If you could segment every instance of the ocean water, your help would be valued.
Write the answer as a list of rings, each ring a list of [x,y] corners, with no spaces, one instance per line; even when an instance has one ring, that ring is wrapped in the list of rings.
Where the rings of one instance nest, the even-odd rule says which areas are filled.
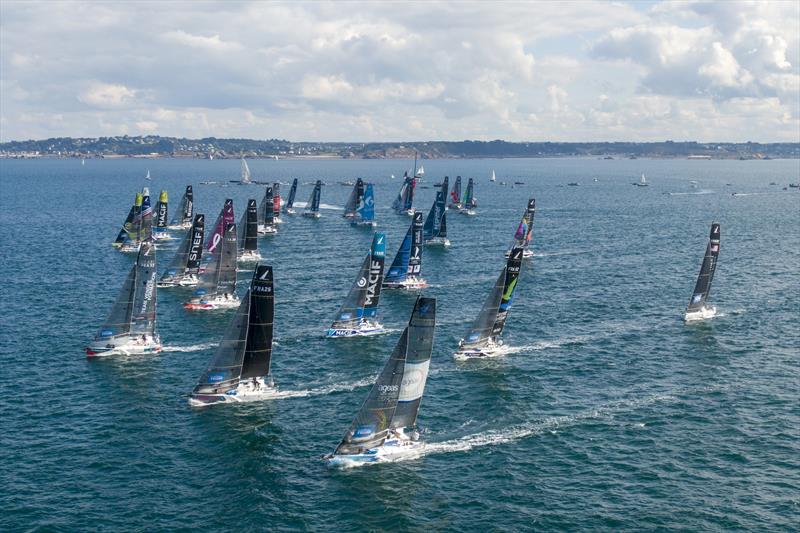
[[[324,179],[322,219],[287,218],[278,235],[259,239],[262,252],[276,270],[276,341],[272,370],[283,397],[272,401],[192,410],[186,396],[204,369],[227,323],[230,312],[188,313],[181,308],[185,290],[159,290],[158,321],[165,350],[161,355],[88,361],[82,351],[106,315],[133,259],[110,248],[137,188],[168,189],[174,210],[186,183],[195,185],[196,209],[215,219],[226,197],[234,198],[237,220],[247,198],[262,196],[261,187],[200,185],[200,181],[238,179],[239,161],[129,160],[0,160],[0,342],[2,397],[0,531],[120,530],[125,531],[313,531],[726,530],[785,531],[800,525],[800,190],[781,188],[800,179],[800,161],[695,161],[566,159],[425,161],[426,176],[414,203],[427,211],[441,176],[476,178],[477,217],[448,214],[450,249],[425,249],[423,269],[439,308],[431,372],[419,417],[427,447],[421,458],[346,470],[329,469],[319,457],[336,447],[408,319],[414,295],[387,291],[382,298],[383,323],[394,332],[365,340],[328,340],[322,336],[354,277],[372,237],[368,230],[350,227],[339,215],[350,189],[337,183],[361,177],[375,182],[380,230],[387,233],[390,261],[411,220],[388,210],[409,160],[249,161],[255,180],[301,180],[298,201],[306,201],[313,180]],[[511,353],[491,360],[455,362],[453,352],[503,265],[503,257],[529,196],[537,197],[533,259],[525,263],[504,336]],[[710,299],[721,315],[705,323],[686,325],[680,320],[698,272],[712,219],[722,223],[721,255]],[[161,269],[169,260],[177,242],[158,248]],[[643,171],[652,185],[631,187]],[[243,294],[251,273],[241,272],[239,288]],[[499,183],[487,182],[493,168]]]

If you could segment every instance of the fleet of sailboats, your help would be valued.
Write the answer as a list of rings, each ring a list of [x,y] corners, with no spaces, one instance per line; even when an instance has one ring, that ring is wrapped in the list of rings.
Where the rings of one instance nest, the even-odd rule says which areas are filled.
[[[378,307],[383,278],[386,240],[384,233],[375,233],[369,253],[365,257],[349,292],[325,336],[334,338],[377,335],[386,331],[378,321]]]
[[[138,192],[113,245],[137,256],[105,322],[85,350],[88,357],[154,354],[163,350],[156,326],[157,288],[195,287],[184,308],[188,310],[236,309],[213,357],[190,395],[189,404],[198,407],[224,403],[251,402],[277,397],[270,369],[273,343],[274,302],[273,267],[257,263],[249,288],[241,301],[236,292],[237,262],[260,262],[259,235],[277,233],[276,222],[281,212],[280,183],[267,184],[261,204],[250,198],[238,224],[234,223],[233,199],[227,198],[210,232],[206,235],[204,214],[194,212],[192,185],[187,186],[172,220],[168,222],[168,192],[161,189],[154,211],[147,186]],[[435,327],[436,299],[418,295],[408,324],[341,442],[326,459],[333,466],[348,466],[387,461],[421,452],[425,445],[415,424],[428,375]],[[447,201],[462,213],[475,214],[474,180],[470,177],[462,199],[460,175],[450,192],[448,176],[438,183],[435,198],[423,224],[423,213],[413,210],[413,193],[423,167],[407,176],[392,207],[399,213],[413,214],[412,221],[389,268],[385,271],[386,233],[377,232],[336,315],[324,334],[329,338],[364,337],[388,333],[379,319],[379,303],[382,289],[399,288],[416,291],[429,286],[422,276],[422,245],[447,245]],[[533,255],[531,247],[536,201],[529,198],[506,255],[506,262],[478,314],[459,343],[455,356],[464,359],[496,356],[508,352],[502,337],[522,268],[522,260]],[[713,222],[697,282],[683,317],[688,323],[715,317],[717,309],[707,303],[719,256],[720,223]],[[376,226],[374,186],[358,177],[344,207],[344,216],[353,225]],[[155,240],[175,239],[171,231],[186,230],[165,272],[157,279]],[[317,180],[302,216],[319,218],[322,181]],[[295,177],[282,210],[291,215],[299,182]],[[246,161],[242,159],[242,183],[253,183]],[[648,185],[643,174],[637,186]],[[493,169],[490,182],[497,180]]]
[[[684,315],[684,321],[689,322],[711,318],[716,315],[716,307],[707,304],[707,302],[716,268],[720,249],[720,223],[712,223],[709,237],[700,271],[695,286],[693,293]]]
[[[428,375],[433,343],[436,315],[436,298],[418,297],[407,325],[365,400],[343,438],[332,454],[325,457],[331,466],[346,466],[387,461],[419,452],[424,445],[416,426],[416,421]]]

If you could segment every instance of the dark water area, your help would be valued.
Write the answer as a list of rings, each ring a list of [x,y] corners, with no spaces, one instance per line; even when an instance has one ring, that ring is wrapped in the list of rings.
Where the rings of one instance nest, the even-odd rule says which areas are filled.
[[[406,323],[414,294],[385,291],[381,303],[382,322],[394,332],[370,339],[324,339],[324,332],[351,284],[371,240],[371,232],[345,223],[340,211],[351,189],[338,183],[360,177],[375,183],[378,229],[387,233],[387,256],[391,260],[411,220],[389,210],[409,160],[248,161],[254,179],[287,182],[299,177],[298,201],[305,202],[316,179],[324,180],[321,220],[286,216],[277,236],[259,238],[260,251],[275,271],[276,311],[273,376],[284,396],[275,400],[197,410],[187,406],[187,396],[209,360],[232,312],[187,312],[180,306],[190,293],[181,289],[158,290],[158,321],[165,352],[158,355],[87,361],[82,351],[106,315],[134,258],[110,247],[138,188],[167,189],[174,210],[186,184],[194,184],[196,209],[215,219],[226,196],[234,199],[237,220],[249,197],[262,198],[262,187],[199,183],[239,178],[239,160],[107,160],[0,160],[0,343],[2,398],[0,531],[122,530],[127,531],[275,531],[704,530],[796,530],[800,515],[800,190],[782,188],[800,181],[799,160],[737,161],[542,159],[538,160],[429,160],[414,204],[427,212],[443,175],[476,178],[477,217],[448,213],[449,249],[425,249],[422,272],[432,286],[423,293],[438,298],[438,319],[429,379],[419,417],[428,448],[418,459],[345,470],[330,469],[319,459],[339,442]],[[512,352],[489,360],[456,361],[453,353],[503,265],[506,251],[529,196],[537,198],[532,260],[525,261],[504,337]],[[703,323],[685,325],[681,319],[696,279],[712,219],[721,222],[721,254],[710,299],[720,315]],[[159,272],[167,265],[178,242],[158,246]],[[240,272],[239,293],[245,293],[251,272]],[[650,187],[631,186],[645,172]]]

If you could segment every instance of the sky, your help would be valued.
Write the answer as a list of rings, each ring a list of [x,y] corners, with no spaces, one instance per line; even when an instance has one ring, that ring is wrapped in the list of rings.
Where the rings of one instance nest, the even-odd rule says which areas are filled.
[[[568,1],[556,2],[192,2],[0,1],[0,141],[47,138],[154,134],[179,137],[278,138],[300,141],[508,140],[513,141],[658,141],[663,140],[800,142],[800,5],[799,1],[635,2]]]

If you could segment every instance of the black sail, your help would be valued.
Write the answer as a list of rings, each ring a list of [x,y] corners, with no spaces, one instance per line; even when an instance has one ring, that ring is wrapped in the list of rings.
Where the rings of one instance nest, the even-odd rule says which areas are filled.
[[[271,358],[273,337],[274,307],[274,291],[272,266],[258,265],[253,278],[248,296],[250,301],[249,306],[249,316],[246,341],[241,372],[241,379],[266,376],[269,374]]]
[[[133,225],[136,210],[136,206],[132,205],[126,218],[124,223],[117,236],[113,244],[114,246],[118,247],[123,245],[128,238],[130,229]]]
[[[246,210],[242,217],[239,228],[240,233],[238,240],[239,251],[256,251],[258,248],[257,244],[258,232],[258,211],[257,204],[255,199],[249,199]]]
[[[720,246],[720,224],[716,223],[712,223],[709,239],[700,271],[693,293],[692,297],[687,308],[687,312],[692,312],[697,311],[703,308],[708,297],[717,264]]]
[[[408,265],[407,275],[417,276],[421,274],[423,240],[423,216],[421,212],[415,212],[413,217],[411,247]]]
[[[292,183],[287,200],[284,206],[284,210],[292,209],[296,194],[298,182],[298,178],[294,178]]]
[[[191,237],[190,246],[188,250],[188,255],[186,263],[186,274],[198,275],[202,257],[204,234],[204,214],[195,214],[193,225],[190,233]]]
[[[428,374],[433,343],[436,311],[436,299],[419,297],[407,329],[407,355],[396,408],[390,424],[390,428],[414,427],[420,406]]]
[[[364,193],[364,183],[362,179],[358,178],[352,190],[344,207],[344,217],[351,217],[355,215],[357,206],[358,206]]]
[[[521,266],[523,255],[523,248],[519,247],[514,247],[511,251],[506,265],[504,282],[497,314],[492,330],[492,336],[496,337],[502,334],[504,327],[513,298],[514,293],[521,270]]]
[[[268,185],[265,190],[265,194],[258,209],[258,216],[257,223],[264,226],[270,226],[274,224],[274,210],[273,187]]]
[[[386,438],[390,427],[398,427],[392,425],[402,388],[409,349],[409,342],[416,343],[420,333],[417,329],[420,319],[427,319],[429,314],[435,311],[435,299],[419,297],[417,300],[408,325],[402,334],[390,357],[386,363],[347,432],[334,453],[339,455],[356,454],[373,447],[380,446]]]

